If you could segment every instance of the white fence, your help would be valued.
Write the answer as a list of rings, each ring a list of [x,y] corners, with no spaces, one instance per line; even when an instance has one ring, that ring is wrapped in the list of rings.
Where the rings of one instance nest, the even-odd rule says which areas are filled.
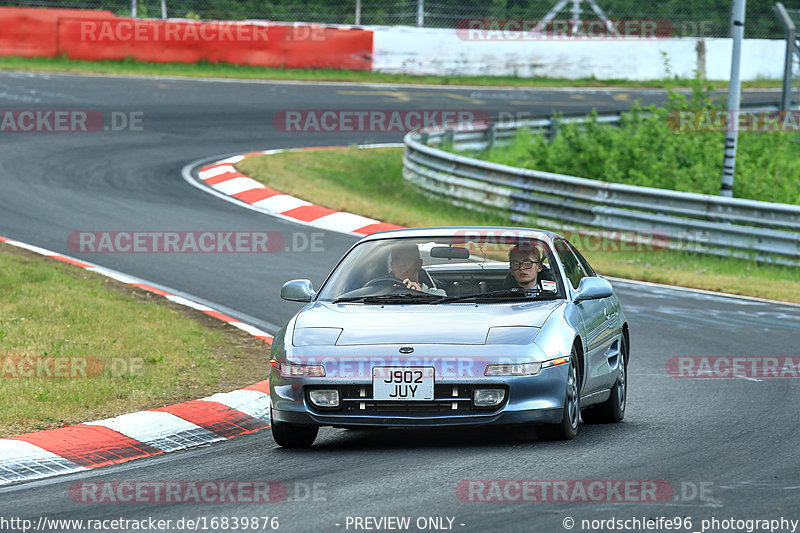
[[[665,56],[669,63],[671,74],[690,79],[696,70],[713,80],[729,79],[732,40],[727,38],[642,40],[621,39],[589,41],[575,40],[550,40],[488,41],[464,40],[465,35],[453,29],[430,29],[399,26],[395,27],[371,26],[374,32],[373,53],[373,71],[424,75],[549,77],[575,79],[594,77],[598,79],[656,80],[665,78]],[[780,40],[748,39],[743,44],[741,75],[743,80],[755,80],[759,78],[782,79],[785,42]]]

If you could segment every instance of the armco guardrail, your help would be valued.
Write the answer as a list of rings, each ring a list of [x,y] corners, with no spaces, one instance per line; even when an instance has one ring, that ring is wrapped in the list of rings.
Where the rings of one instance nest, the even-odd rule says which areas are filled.
[[[404,177],[425,190],[448,199],[455,204],[474,210],[505,213],[514,222],[529,225],[543,225],[557,229],[596,228],[656,235],[669,247],[719,255],[751,257],[757,260],[800,266],[800,206],[731,198],[612,183],[498,164],[447,152],[432,146],[448,142],[458,149],[467,148],[477,149],[505,141],[523,126],[548,135],[558,126],[549,120],[533,120],[488,127],[480,131],[427,133],[414,130],[405,136]],[[599,117],[604,122],[618,122],[619,117]]]

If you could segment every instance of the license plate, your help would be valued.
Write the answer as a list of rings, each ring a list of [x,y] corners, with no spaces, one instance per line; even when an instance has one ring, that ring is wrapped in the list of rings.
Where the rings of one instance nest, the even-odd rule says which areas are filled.
[[[395,401],[434,400],[434,367],[373,367],[373,399]]]

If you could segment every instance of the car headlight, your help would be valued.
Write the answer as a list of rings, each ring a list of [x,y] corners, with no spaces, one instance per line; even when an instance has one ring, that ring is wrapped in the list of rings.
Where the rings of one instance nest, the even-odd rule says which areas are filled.
[[[283,377],[325,377],[326,374],[324,366],[320,364],[307,365],[288,363],[290,362],[279,362],[273,359],[274,360],[270,360],[270,365],[278,370],[280,375]]]
[[[490,377],[503,376],[525,376],[538,375],[542,369],[562,364],[569,362],[569,357],[562,357],[542,362],[528,363],[492,364],[488,364],[483,375]]]

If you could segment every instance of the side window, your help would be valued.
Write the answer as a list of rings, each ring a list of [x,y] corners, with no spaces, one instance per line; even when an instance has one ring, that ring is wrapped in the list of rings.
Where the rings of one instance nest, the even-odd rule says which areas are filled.
[[[561,262],[565,270],[565,274],[570,281],[573,287],[577,289],[581,279],[587,276],[583,268],[574,255],[569,244],[565,241],[560,239],[555,241],[555,248]]]
[[[585,258],[580,253],[574,246],[570,245],[571,249],[585,271],[587,276],[595,277],[596,273]]]

